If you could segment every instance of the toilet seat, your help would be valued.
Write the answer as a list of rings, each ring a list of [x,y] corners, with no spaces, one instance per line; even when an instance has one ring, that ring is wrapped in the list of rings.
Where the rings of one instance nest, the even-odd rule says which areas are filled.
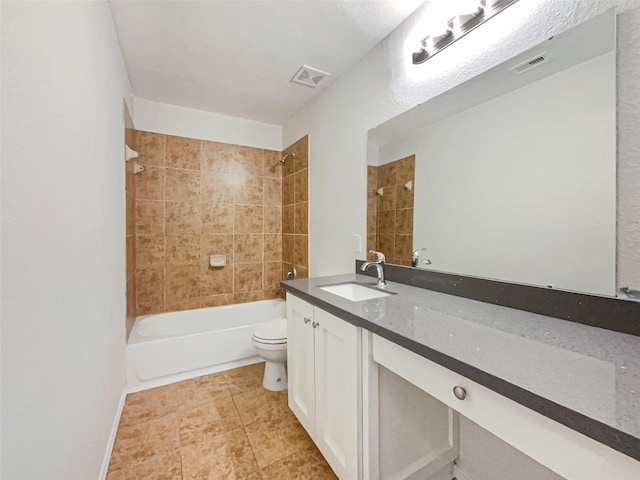
[[[285,318],[264,323],[253,331],[253,340],[258,343],[269,345],[281,345],[287,343],[287,322]]]

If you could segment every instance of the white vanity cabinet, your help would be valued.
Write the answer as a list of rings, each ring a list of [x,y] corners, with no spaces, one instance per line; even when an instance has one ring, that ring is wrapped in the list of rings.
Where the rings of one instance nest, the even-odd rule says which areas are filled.
[[[316,444],[340,480],[357,479],[359,474],[359,435],[360,403],[359,370],[361,353],[360,344],[360,329],[288,293],[287,298],[288,372],[288,398],[289,406]]]

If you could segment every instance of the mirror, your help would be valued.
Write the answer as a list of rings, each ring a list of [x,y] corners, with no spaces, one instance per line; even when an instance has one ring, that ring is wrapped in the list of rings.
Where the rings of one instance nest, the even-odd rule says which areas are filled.
[[[419,268],[553,288],[615,296],[616,229],[615,14],[611,10],[549,40],[369,131],[368,144],[368,249],[383,251],[390,263],[412,266],[412,251],[424,248],[413,263]]]

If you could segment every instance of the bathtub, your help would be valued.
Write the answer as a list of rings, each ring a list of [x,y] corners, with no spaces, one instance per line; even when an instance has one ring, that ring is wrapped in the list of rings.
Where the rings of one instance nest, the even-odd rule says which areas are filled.
[[[183,379],[236,367],[260,361],[252,344],[252,331],[260,324],[286,316],[285,300],[276,299],[224,306],[143,316],[136,319],[127,344],[127,382],[129,391],[136,391],[173,382]]]

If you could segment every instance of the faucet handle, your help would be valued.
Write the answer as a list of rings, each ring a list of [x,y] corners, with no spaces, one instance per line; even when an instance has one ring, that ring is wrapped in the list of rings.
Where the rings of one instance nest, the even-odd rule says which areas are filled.
[[[420,253],[426,250],[426,247],[424,247],[413,251],[412,254],[412,258],[416,259],[419,257]]]
[[[384,263],[386,260],[386,258],[384,254],[380,252],[372,250],[370,250],[369,253],[376,255],[377,259],[377,262]]]

